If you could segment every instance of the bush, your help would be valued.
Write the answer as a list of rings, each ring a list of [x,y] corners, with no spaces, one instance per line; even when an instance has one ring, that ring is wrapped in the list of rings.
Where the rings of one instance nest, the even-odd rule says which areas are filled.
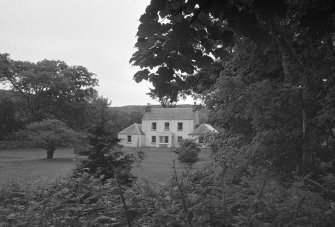
[[[178,156],[178,160],[182,163],[191,166],[197,162],[198,160],[199,162],[199,157],[198,157],[201,150],[195,142],[191,140],[184,140],[180,143],[180,147],[176,148],[174,151]]]
[[[103,181],[99,178],[95,178],[87,174],[62,179],[55,182],[47,187],[41,188],[38,190],[29,191],[16,185],[10,185],[0,190],[0,226],[126,226],[126,218],[121,203],[117,185],[114,179]]]

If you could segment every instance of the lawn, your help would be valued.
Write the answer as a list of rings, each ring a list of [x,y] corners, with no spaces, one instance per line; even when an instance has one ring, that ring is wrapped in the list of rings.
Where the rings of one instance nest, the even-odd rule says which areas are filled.
[[[46,159],[45,151],[40,149],[0,150],[0,187],[11,182],[16,182],[26,187],[34,186],[34,187],[48,183],[58,178],[66,176],[75,167],[76,161],[79,157],[75,155],[71,149],[67,148],[55,150],[54,158],[50,160]],[[146,155],[140,166],[134,165],[133,172],[139,179],[143,178],[155,183],[165,183],[173,173],[173,160],[177,160],[177,156],[168,149],[144,148],[140,149],[145,152]],[[210,159],[204,150],[200,155],[200,160],[194,168],[200,168]],[[136,154],[136,153],[134,148],[123,148],[124,152]],[[177,161],[176,163],[177,169],[181,168]]]
[[[26,149],[4,150],[0,150],[0,187],[6,184],[13,182],[18,183],[24,186],[38,186],[43,184],[48,183],[60,177],[66,176],[75,166],[75,159],[76,157],[71,149],[67,148],[63,148],[55,151],[54,159],[48,160],[46,158],[46,152],[41,149]]]
[[[138,168],[136,165],[133,168],[133,172],[139,179],[143,178],[150,181],[154,183],[165,183],[173,174],[173,160],[177,160],[177,159],[177,155],[167,148],[140,148],[146,154],[145,158]],[[200,160],[194,167],[195,169],[203,167],[208,162],[209,158],[208,151],[202,150],[199,156]],[[126,152],[135,154],[136,153],[134,148],[122,148]],[[178,161],[176,163],[177,171],[183,168]]]

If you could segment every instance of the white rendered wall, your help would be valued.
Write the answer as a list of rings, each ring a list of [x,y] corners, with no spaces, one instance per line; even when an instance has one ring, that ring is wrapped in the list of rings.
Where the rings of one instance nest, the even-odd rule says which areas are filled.
[[[137,147],[137,146],[141,147],[145,145],[145,137],[144,135],[129,135],[130,136],[131,136],[131,141],[129,144],[127,141],[127,136],[129,136],[125,134],[118,134],[118,137],[120,140],[119,144],[124,146],[127,147]]]
[[[189,139],[190,137],[188,134],[194,130],[195,126],[194,121],[192,120],[142,120],[142,130],[146,136],[145,137],[145,146],[152,147],[158,147],[159,141],[159,135],[167,135],[173,133],[174,135],[174,140],[172,143],[171,139],[171,135],[169,138],[169,145],[173,144],[176,145],[178,144],[177,140],[180,136],[184,139]],[[178,131],[178,125],[179,121],[183,123],[183,127],[182,131]],[[152,131],[151,128],[153,122],[156,122],[156,131]],[[168,122],[170,127],[168,131],[165,131],[164,128],[166,122]],[[156,136],[156,144],[152,144],[151,141],[152,136]]]

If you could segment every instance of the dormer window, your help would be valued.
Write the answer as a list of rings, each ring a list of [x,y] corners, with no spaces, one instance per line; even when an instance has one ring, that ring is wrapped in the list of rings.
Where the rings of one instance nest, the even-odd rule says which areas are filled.
[[[151,129],[151,131],[156,131],[157,125],[157,123],[156,122],[152,122]]]
[[[169,126],[169,122],[165,122],[164,126],[164,130],[167,131],[171,130],[170,129]]]

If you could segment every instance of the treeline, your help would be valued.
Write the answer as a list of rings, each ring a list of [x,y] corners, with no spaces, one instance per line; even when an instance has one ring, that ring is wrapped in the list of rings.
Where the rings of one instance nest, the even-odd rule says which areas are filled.
[[[98,84],[96,75],[88,71],[85,67],[79,66],[69,66],[63,61],[43,60],[36,63],[11,60],[8,54],[0,54],[0,81],[7,89],[0,90],[0,140],[16,140],[16,133],[21,130],[24,130],[27,125],[45,119],[57,119],[63,122],[72,129],[85,132],[89,128],[100,120],[98,112],[105,108],[106,112],[105,117],[113,131],[117,133],[132,123],[141,121],[142,114],[137,112],[132,111],[121,113],[112,109],[108,109],[110,102],[105,98],[99,96],[95,88]]]

